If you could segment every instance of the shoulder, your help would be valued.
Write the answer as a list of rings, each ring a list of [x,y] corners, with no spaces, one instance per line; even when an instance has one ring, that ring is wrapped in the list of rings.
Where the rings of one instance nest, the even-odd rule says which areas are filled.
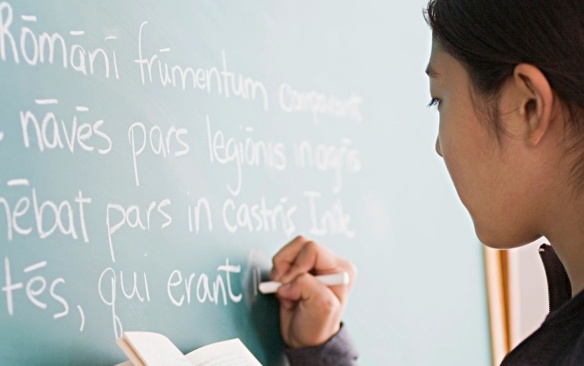
[[[536,331],[507,355],[501,366],[528,365],[584,365],[584,291],[565,304],[559,309],[548,316],[540,328]]]

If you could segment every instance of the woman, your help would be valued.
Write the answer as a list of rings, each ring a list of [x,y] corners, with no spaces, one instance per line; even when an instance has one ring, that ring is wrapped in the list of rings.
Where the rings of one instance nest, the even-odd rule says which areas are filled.
[[[436,107],[440,116],[439,134],[436,143],[436,152],[443,158],[459,196],[472,217],[477,235],[484,244],[497,248],[514,248],[544,236],[549,239],[569,277],[570,297],[559,309],[552,311],[540,328],[506,357],[502,365],[584,365],[584,196],[584,0],[483,1],[479,0],[431,0],[426,10],[426,18],[433,32],[433,44],[427,72],[430,80],[431,105]],[[354,281],[356,271],[350,263],[310,240],[298,236],[273,258],[272,278],[286,284],[278,292],[281,308],[282,337],[290,348],[287,352],[293,365],[356,365],[356,355],[340,322],[351,286],[326,287],[315,280],[314,275],[348,270]]]

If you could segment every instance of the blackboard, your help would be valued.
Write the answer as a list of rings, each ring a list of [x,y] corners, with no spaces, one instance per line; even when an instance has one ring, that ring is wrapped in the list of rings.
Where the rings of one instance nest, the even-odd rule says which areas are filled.
[[[284,365],[275,298],[255,294],[255,285],[269,269],[271,256],[298,233],[310,236],[357,263],[359,279],[344,319],[367,365],[398,364],[489,364],[488,325],[481,249],[433,145],[437,127],[437,113],[424,107],[429,98],[424,72],[431,38],[422,16],[424,1],[146,1],[90,1],[10,1],[0,3],[0,188],[0,363],[4,365],[111,365],[125,360],[114,339],[123,330],[146,330],[164,333],[185,352],[218,340],[239,337],[264,365]]]

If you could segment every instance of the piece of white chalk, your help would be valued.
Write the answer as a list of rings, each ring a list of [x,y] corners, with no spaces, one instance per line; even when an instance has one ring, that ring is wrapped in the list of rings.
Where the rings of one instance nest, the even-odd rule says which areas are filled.
[[[348,272],[342,272],[338,273],[315,276],[318,281],[327,286],[345,285],[349,283],[349,276]],[[263,294],[271,294],[276,293],[278,289],[283,283],[276,281],[269,281],[267,282],[263,282],[259,284],[259,291]]]

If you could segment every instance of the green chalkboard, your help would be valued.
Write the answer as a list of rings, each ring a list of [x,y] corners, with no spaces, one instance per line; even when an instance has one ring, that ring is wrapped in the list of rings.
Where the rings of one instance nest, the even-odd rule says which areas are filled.
[[[163,333],[185,352],[215,341],[239,337],[264,365],[284,365],[275,298],[256,295],[257,282],[266,276],[274,252],[299,233],[310,236],[357,263],[360,276],[344,320],[356,343],[364,365],[489,364],[488,326],[481,249],[433,145],[437,126],[436,112],[424,108],[428,98],[424,69],[429,51],[430,33],[421,16],[425,1],[370,0],[276,1],[39,1],[0,2],[0,365],[112,365],[125,360],[114,339],[123,331],[145,330]]]

